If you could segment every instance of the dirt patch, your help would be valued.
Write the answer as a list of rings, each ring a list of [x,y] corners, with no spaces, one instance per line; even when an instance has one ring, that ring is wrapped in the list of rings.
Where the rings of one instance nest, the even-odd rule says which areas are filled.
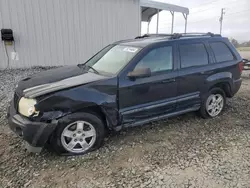
[[[24,75],[35,72],[24,70],[2,75],[1,80],[5,86],[1,91],[3,91],[0,97],[0,114],[1,118],[0,131],[0,187],[63,187],[155,187],[249,187],[250,183],[250,96],[250,80],[246,74],[241,88],[239,92],[233,99],[229,99],[225,112],[219,117],[212,119],[203,119],[199,117],[194,113],[190,113],[182,116],[140,127],[132,128],[109,136],[106,140],[104,146],[97,151],[91,153],[84,156],[70,157],[57,156],[53,153],[46,151],[39,155],[31,154],[25,151],[22,140],[17,137],[9,130],[6,119],[4,117],[7,105],[12,95],[12,91],[17,81]]]

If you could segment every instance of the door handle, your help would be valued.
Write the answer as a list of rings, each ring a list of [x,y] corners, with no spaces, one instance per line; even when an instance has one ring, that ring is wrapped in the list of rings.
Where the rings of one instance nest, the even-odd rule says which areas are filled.
[[[203,74],[211,74],[215,72],[213,71],[203,71],[199,73]]]
[[[175,78],[171,78],[173,79],[167,79],[160,82],[162,83],[166,83],[175,82]]]

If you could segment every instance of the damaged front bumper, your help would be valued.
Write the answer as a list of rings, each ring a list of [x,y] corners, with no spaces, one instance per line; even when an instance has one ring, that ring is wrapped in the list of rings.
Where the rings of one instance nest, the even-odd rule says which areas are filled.
[[[27,118],[22,116],[17,113],[14,107],[14,102],[12,101],[9,108],[8,107],[7,119],[8,117],[9,126],[11,129],[13,131],[27,142],[27,150],[31,152],[40,152],[57,125],[57,121],[52,121],[51,123],[39,122],[35,122],[31,121]]]

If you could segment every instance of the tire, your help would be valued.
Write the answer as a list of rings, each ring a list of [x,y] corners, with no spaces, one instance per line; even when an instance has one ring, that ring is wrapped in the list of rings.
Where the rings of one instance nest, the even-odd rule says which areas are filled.
[[[200,111],[200,115],[204,118],[213,118],[221,114],[223,111],[225,107],[226,101],[226,96],[224,91],[220,88],[213,88],[205,95],[202,98]],[[212,102],[214,97],[216,98],[217,104],[213,103],[212,105]],[[217,102],[219,101],[220,98],[222,101],[221,103]],[[215,111],[215,113],[211,113],[214,111]]]
[[[96,115],[89,113],[75,113],[64,117],[58,121],[58,125],[52,137],[51,144],[53,148],[58,154],[77,155],[82,155],[97,149],[102,145],[104,140],[106,131],[105,126],[101,118]]]

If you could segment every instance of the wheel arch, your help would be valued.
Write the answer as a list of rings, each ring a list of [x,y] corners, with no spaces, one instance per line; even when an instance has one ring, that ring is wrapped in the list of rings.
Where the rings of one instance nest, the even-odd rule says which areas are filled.
[[[231,92],[231,87],[229,83],[230,82],[222,81],[224,82],[219,82],[211,86],[209,89],[210,90],[214,88],[219,88],[223,90],[227,98],[228,96],[229,98],[232,97]]]
[[[110,122],[107,117],[107,115],[100,106],[96,105],[92,105],[92,106],[82,108],[74,112],[71,113],[75,113],[82,112],[90,113],[97,116],[102,120],[104,125],[105,125],[105,128],[110,129],[111,129],[112,126],[111,126]]]
[[[221,88],[225,93],[226,97],[227,97],[231,98],[233,95],[232,93],[233,77],[231,72],[221,72],[210,76],[206,79],[206,83],[209,85],[208,90],[209,91],[214,88]]]
[[[209,89],[210,90],[214,88],[219,88],[223,90],[227,98],[229,98],[233,97],[232,93],[232,89],[230,83],[227,81],[220,81],[222,82],[218,82],[211,86]]]

